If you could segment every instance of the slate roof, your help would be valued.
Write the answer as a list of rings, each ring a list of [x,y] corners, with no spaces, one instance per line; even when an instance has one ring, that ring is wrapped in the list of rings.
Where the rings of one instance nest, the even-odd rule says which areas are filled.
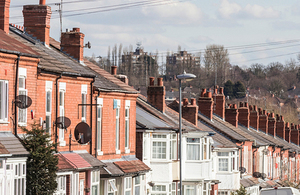
[[[13,38],[9,35],[4,32],[5,31],[0,30],[0,38],[1,36],[0,43],[0,48],[3,52],[5,50],[11,52],[20,52],[29,55],[35,56],[40,55],[30,47],[26,45],[23,44],[17,40]]]
[[[107,167],[104,167],[100,168],[100,174],[101,178],[117,177],[125,175],[124,174],[124,172],[117,167],[113,162],[105,162],[106,166]]]
[[[170,128],[170,125],[169,125],[163,121],[152,115],[144,110],[139,106],[137,106],[136,109],[136,120],[138,124],[139,124],[141,128],[154,129],[166,128]]]
[[[12,154],[12,156],[28,156],[29,154],[22,144],[21,143],[18,138],[17,138],[10,132],[0,132],[0,142],[5,148],[8,152],[10,154]],[[4,150],[1,151],[4,152]]]
[[[96,167],[101,167],[106,166],[105,163],[102,162],[90,154],[86,152],[82,153],[81,151],[80,153],[76,153],[80,156],[92,166],[95,168]]]

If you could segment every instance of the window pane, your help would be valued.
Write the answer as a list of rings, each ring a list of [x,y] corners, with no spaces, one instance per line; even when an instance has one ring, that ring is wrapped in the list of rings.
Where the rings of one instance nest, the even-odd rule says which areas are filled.
[[[125,147],[128,148],[129,146],[129,122],[127,118],[125,121]]]
[[[47,95],[46,100],[46,112],[51,112],[51,92],[49,91],[47,91],[46,97]]]
[[[187,160],[200,160],[200,145],[198,144],[187,144]]]
[[[46,132],[49,133],[50,133],[51,123],[51,121],[50,116],[46,116]]]
[[[226,159],[220,158],[219,161],[219,171],[228,171],[228,159]]]
[[[187,142],[190,143],[200,143],[200,138],[187,138]]]

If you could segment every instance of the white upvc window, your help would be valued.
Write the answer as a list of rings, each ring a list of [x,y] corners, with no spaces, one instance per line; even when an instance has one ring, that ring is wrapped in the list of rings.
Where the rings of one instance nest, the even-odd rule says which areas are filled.
[[[116,141],[115,146],[116,150],[116,154],[120,154],[120,107],[121,105],[120,100],[114,100],[114,104],[116,103],[116,108],[115,105],[114,106],[116,110],[116,115],[115,124],[116,122],[115,129],[115,137],[116,135],[115,139]]]
[[[117,188],[115,184],[115,179],[111,179],[113,180],[108,180],[108,184],[107,188],[108,190],[107,191],[108,193],[106,194],[111,195],[116,195],[117,191]]]
[[[218,170],[222,172],[225,171],[229,171],[229,152],[218,152],[218,165],[219,169]]]
[[[65,115],[65,99],[66,87],[66,83],[61,83],[63,82],[59,83],[59,113],[60,117],[64,117]],[[64,129],[59,129],[59,138],[60,146],[65,146],[66,144],[64,133],[65,133]]]
[[[200,159],[200,155],[201,147],[200,138],[187,138],[187,160],[202,160]]]
[[[210,195],[211,185],[210,183],[204,183],[203,188],[203,195]]]
[[[167,195],[167,189],[166,185],[154,185],[152,188],[152,193],[150,194],[155,195]]]
[[[102,149],[102,122],[103,106],[103,98],[97,98],[97,149],[98,155],[102,155],[103,154]]]
[[[177,147],[177,134],[170,134],[171,138],[170,136],[170,160],[177,160],[177,155],[178,154],[177,150],[178,152]]]
[[[24,68],[19,68],[19,95],[27,95],[26,82],[27,70]],[[27,120],[27,108],[23,109],[19,108],[18,111],[18,124],[21,126],[26,126]]]
[[[71,194],[79,194],[79,173],[74,173],[72,177],[72,183],[71,184],[73,193]]]
[[[229,195],[229,191],[222,191],[218,190],[218,195]]]
[[[238,153],[237,151],[225,152],[221,152],[221,151],[217,153],[218,155],[218,171],[223,172],[227,172],[238,171],[239,165]]]
[[[82,104],[87,104],[87,85],[85,84],[83,85],[81,85],[81,92],[82,100]],[[85,122],[86,122],[87,111],[87,107],[86,105],[82,105],[81,109],[82,111],[82,121]]]
[[[210,142],[209,138],[202,138],[202,154],[201,159],[204,160],[210,160],[211,156],[210,143]]]
[[[91,179],[92,183],[91,184],[92,186],[91,191],[91,195],[98,195],[100,191],[100,171],[92,171],[91,174],[92,178]]]
[[[14,181],[14,195],[22,195],[26,193],[26,163],[16,163],[12,165],[14,170],[14,177],[13,175]]]
[[[52,106],[52,90],[53,82],[51,81],[46,81],[46,107],[45,105],[46,109],[46,120],[45,118],[46,127],[45,131],[51,135],[51,122]]]
[[[141,195],[141,176],[138,176],[134,178],[135,188],[135,195]]]
[[[66,184],[67,186],[66,179],[66,175],[60,175],[62,176],[57,176],[57,179],[56,179],[58,186],[57,184],[57,189],[55,193],[53,194],[56,195],[66,195],[66,187],[67,189]]]
[[[131,195],[132,183],[132,178],[130,177],[126,177],[124,178],[125,182],[124,189],[125,195]]]
[[[166,160],[167,158],[167,135],[157,134],[153,134],[152,145],[152,159],[162,159]]]
[[[130,153],[130,100],[126,100],[125,103],[125,151],[126,153]]]
[[[4,80],[0,80],[0,122],[8,122],[8,81]]]
[[[185,185],[183,186],[184,188],[184,194],[187,195],[195,195],[196,190],[194,185]]]

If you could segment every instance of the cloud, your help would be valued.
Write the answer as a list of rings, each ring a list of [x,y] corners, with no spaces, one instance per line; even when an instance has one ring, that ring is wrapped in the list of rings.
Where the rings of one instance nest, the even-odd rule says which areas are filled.
[[[211,38],[207,36],[203,36],[199,35],[200,36],[194,36],[189,38],[188,40],[189,42],[198,43],[204,43],[208,44],[212,42],[214,40],[212,39]]]
[[[275,10],[271,7],[264,7],[256,4],[252,5],[248,4],[247,5],[243,7],[240,5],[236,3],[232,3],[227,0],[221,0],[221,4],[218,10],[218,14],[220,18],[227,19],[237,19],[241,18],[248,19],[271,19],[280,17],[281,13],[280,11]]]

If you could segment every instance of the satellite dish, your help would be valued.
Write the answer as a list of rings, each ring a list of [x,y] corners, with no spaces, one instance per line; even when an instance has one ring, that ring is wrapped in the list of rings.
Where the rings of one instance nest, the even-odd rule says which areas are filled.
[[[20,95],[16,97],[15,103],[17,107],[21,109],[25,109],[31,106],[32,103],[32,99],[28,96],[24,95]]]
[[[253,175],[254,178],[260,178],[261,177],[261,173],[259,172],[254,172]]]
[[[239,170],[241,173],[242,174],[246,172],[246,168],[244,167],[239,167]]]
[[[56,124],[58,128],[63,129],[64,129],[68,128],[71,124],[71,120],[67,117],[61,116],[62,117],[58,117],[56,120]]]
[[[78,143],[82,144],[86,144],[86,143],[90,142],[92,133],[91,129],[88,124],[84,122],[80,122],[75,128],[74,133],[76,140],[78,140]]]
[[[266,174],[265,173],[261,173],[261,178],[264,179],[266,178]]]

